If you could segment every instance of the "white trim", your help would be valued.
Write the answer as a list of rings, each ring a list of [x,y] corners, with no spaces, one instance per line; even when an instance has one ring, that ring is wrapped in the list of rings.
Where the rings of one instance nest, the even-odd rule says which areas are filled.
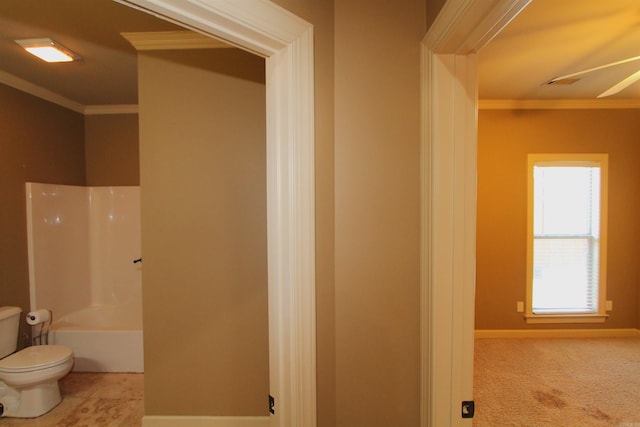
[[[483,99],[479,100],[479,108],[488,110],[493,109],[545,109],[549,110],[562,109],[636,109],[640,108],[640,100],[630,99],[613,99],[609,98],[607,99],[525,99],[521,100],[511,99]]]
[[[85,106],[81,104],[49,90],[25,80],[7,72],[0,70],[0,83],[29,94],[73,111],[83,114],[84,112]]]
[[[582,314],[572,313],[570,314],[526,314],[524,317],[527,324],[545,324],[590,323],[603,323],[608,319],[609,315],[607,314]]]
[[[442,8],[429,30],[422,43],[438,54],[452,54],[465,55],[471,52],[477,52],[494,38],[531,0],[448,0]]]
[[[267,205],[269,292],[270,394],[275,397],[275,414],[271,418],[271,425],[282,427],[314,427],[317,421],[316,411],[315,239],[314,122],[313,29],[311,25],[270,1],[259,0],[230,1],[226,0],[114,0],[178,23],[203,34],[228,41],[238,47],[265,56],[266,62],[267,130]]]
[[[309,31],[290,44],[289,48],[267,59],[267,169],[269,289],[270,369],[271,394],[276,398],[274,418],[279,419],[278,426],[316,426],[316,387],[315,368],[316,364],[315,287],[315,240],[313,110],[313,97],[312,58],[313,46],[312,35]],[[301,69],[300,63],[306,63],[310,68]],[[289,117],[276,112],[289,112]],[[298,73],[309,73],[305,77]]]
[[[288,11],[267,0],[250,0],[236,1],[214,0],[186,0],[182,1],[172,0],[112,0],[141,10],[195,31],[224,41],[238,47],[265,57],[269,57],[288,47],[290,43],[313,26]]]
[[[609,181],[608,154],[604,153],[528,153],[527,158],[527,233],[526,284],[525,319],[528,324],[553,323],[602,323],[608,318],[606,294],[607,290],[608,232],[608,191]],[[533,263],[534,233],[534,166],[583,166],[598,167],[600,171],[600,184],[599,229],[597,235],[598,255],[597,313],[534,313],[533,309],[534,267]]]
[[[506,330],[475,330],[475,339],[496,338],[640,338],[640,329],[626,328],[628,329],[540,329]]]
[[[80,103],[71,100],[63,96],[37,85],[4,71],[0,70],[0,83],[57,105],[62,107],[84,115],[117,114],[137,114],[138,105],[90,105],[86,106]]]
[[[195,416],[144,416],[142,420],[142,427],[174,427],[178,426],[183,427],[270,427],[270,417],[217,417]]]
[[[429,230],[430,241],[424,249],[428,254],[424,264],[431,267],[423,270],[428,290],[424,294],[423,315],[432,350],[423,365],[428,373],[429,388],[425,390],[429,397],[430,409],[425,410],[431,426],[452,425],[464,425],[469,423],[456,424],[460,419],[460,407],[455,403],[472,399],[472,387],[473,357],[473,331],[475,271],[475,173],[468,173],[474,170],[476,162],[476,134],[474,92],[468,93],[466,88],[474,88],[473,83],[468,82],[466,87],[457,83],[474,77],[476,72],[475,56],[436,55],[430,65],[430,72],[439,86],[430,88],[433,92],[431,114],[431,133],[434,137],[422,168],[431,172],[424,189],[430,209],[422,225]],[[455,117],[462,117],[459,123]]]
[[[473,420],[461,418],[461,401],[472,400],[473,356],[473,319],[475,295],[475,236],[477,116],[477,67],[474,53],[487,43],[528,4],[530,0],[448,0],[423,40],[422,90],[421,207],[421,338],[422,342],[421,405],[421,423],[423,427],[470,426]]]

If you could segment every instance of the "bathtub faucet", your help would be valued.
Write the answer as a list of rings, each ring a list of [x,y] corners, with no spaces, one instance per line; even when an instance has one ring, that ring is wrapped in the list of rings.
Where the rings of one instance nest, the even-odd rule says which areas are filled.
[[[142,262],[142,258],[137,259],[133,260],[133,263],[137,263]]]

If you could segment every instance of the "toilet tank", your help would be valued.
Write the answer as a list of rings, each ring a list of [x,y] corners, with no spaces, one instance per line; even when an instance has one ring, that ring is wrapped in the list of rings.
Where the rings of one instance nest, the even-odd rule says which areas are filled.
[[[21,311],[19,307],[5,306],[0,308],[0,359],[16,351],[19,331],[19,323]]]

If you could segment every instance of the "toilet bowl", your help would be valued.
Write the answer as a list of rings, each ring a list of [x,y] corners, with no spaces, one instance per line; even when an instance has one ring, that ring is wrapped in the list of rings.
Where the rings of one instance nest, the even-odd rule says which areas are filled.
[[[44,414],[52,409],[61,402],[61,396],[59,391],[58,380],[67,374],[73,366],[73,353],[70,348],[60,345],[39,345],[25,348],[0,359],[0,392],[1,416],[7,417],[33,418]],[[9,318],[3,316],[7,315],[7,307],[0,307],[0,322],[4,323]],[[2,335],[7,330],[0,325],[0,339],[5,339]]]

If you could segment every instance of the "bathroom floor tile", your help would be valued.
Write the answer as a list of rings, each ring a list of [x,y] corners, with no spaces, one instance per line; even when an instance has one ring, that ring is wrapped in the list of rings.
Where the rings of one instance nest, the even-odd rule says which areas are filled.
[[[61,422],[61,418],[68,413],[72,413],[78,407],[82,400],[75,398],[65,398],[59,405],[46,414],[34,419],[12,418],[0,418],[0,426],[5,427],[18,427],[29,426],[38,427],[61,426],[65,426]]]
[[[97,389],[96,394],[103,398],[118,399],[143,399],[144,393],[143,376],[134,374],[113,374],[106,376],[102,376],[97,383],[98,391]]]
[[[59,405],[48,413],[36,419],[0,418],[0,427],[59,427],[140,427],[143,414],[143,374],[95,373],[81,373],[71,372],[60,381],[60,388],[63,399]]]
[[[67,396],[78,397],[89,397],[97,391],[106,375],[99,373],[71,372],[59,381],[60,392],[63,397]]]
[[[103,427],[127,426],[140,425],[140,419],[135,419],[138,414],[137,408],[139,401],[135,400],[96,398],[89,398],[84,401],[71,412],[59,421],[60,424],[66,426],[80,426]]]

